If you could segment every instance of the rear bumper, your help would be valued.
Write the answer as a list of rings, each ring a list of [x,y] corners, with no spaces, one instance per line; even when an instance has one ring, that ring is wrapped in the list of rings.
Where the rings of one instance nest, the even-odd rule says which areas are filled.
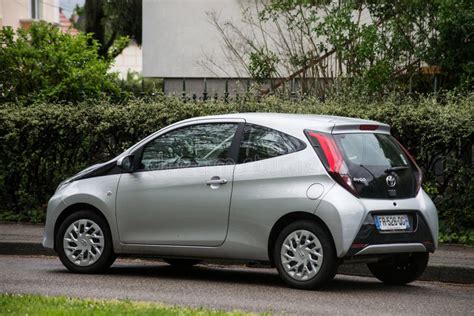
[[[396,253],[419,252],[426,252],[428,251],[424,244],[420,243],[394,243],[392,244],[379,244],[366,246],[366,247],[356,253],[355,256],[362,255],[369,255],[386,254]]]
[[[385,212],[369,212],[366,217],[349,250],[344,257],[349,258],[356,256],[414,252],[434,252],[435,246],[432,233],[422,213],[418,211],[404,211],[403,213],[408,215],[410,223],[410,229],[406,231],[388,232],[381,232],[375,226],[374,219],[374,215],[380,214]],[[394,212],[390,212],[392,215]]]

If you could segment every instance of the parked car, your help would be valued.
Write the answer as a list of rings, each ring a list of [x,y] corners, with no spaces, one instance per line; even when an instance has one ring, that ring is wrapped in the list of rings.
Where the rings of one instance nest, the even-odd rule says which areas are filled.
[[[173,124],[145,138],[114,159],[88,168],[60,184],[49,203],[43,245],[56,251],[63,264],[71,271],[81,273],[98,273],[109,267],[118,255],[153,255],[177,266],[191,266],[206,258],[235,259],[253,262],[267,262],[276,267],[282,279],[290,286],[303,289],[313,289],[323,286],[335,276],[339,264],[352,261],[365,262],[375,277],[387,284],[404,284],[416,280],[426,268],[430,252],[436,251],[438,233],[437,209],[421,187],[421,171],[406,149],[392,136],[388,125],[373,121],[331,116],[258,113],[248,113],[193,118]]]

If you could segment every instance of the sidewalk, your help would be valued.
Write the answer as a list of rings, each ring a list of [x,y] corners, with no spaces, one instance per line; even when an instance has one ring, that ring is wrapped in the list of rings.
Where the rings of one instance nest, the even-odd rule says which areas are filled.
[[[474,284],[474,247],[455,245],[441,245],[434,254],[430,255],[429,265],[421,279],[426,280],[461,283]],[[0,222],[0,255],[4,254],[15,255],[56,255],[53,251],[43,248],[41,244],[43,231],[43,225],[15,224]],[[369,276],[371,275],[365,264],[347,264],[340,267],[338,273],[353,275]]]

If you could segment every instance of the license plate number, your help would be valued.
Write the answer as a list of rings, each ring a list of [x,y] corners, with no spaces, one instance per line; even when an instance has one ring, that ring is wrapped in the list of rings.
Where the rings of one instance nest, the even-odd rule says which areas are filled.
[[[409,224],[408,216],[404,214],[405,215],[376,215],[375,218],[375,222],[376,228],[380,231],[391,231],[406,230],[410,229],[410,222]]]

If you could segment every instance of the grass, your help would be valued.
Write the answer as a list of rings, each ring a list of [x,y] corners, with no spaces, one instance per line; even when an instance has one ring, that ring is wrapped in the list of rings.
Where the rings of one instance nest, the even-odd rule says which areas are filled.
[[[147,302],[137,302],[133,301],[82,299],[66,297],[54,297],[37,295],[5,294],[0,294],[0,315],[94,315],[184,315],[229,315],[233,316],[242,315],[256,315],[254,314],[237,311],[228,312],[202,308],[189,308],[165,305]]]

